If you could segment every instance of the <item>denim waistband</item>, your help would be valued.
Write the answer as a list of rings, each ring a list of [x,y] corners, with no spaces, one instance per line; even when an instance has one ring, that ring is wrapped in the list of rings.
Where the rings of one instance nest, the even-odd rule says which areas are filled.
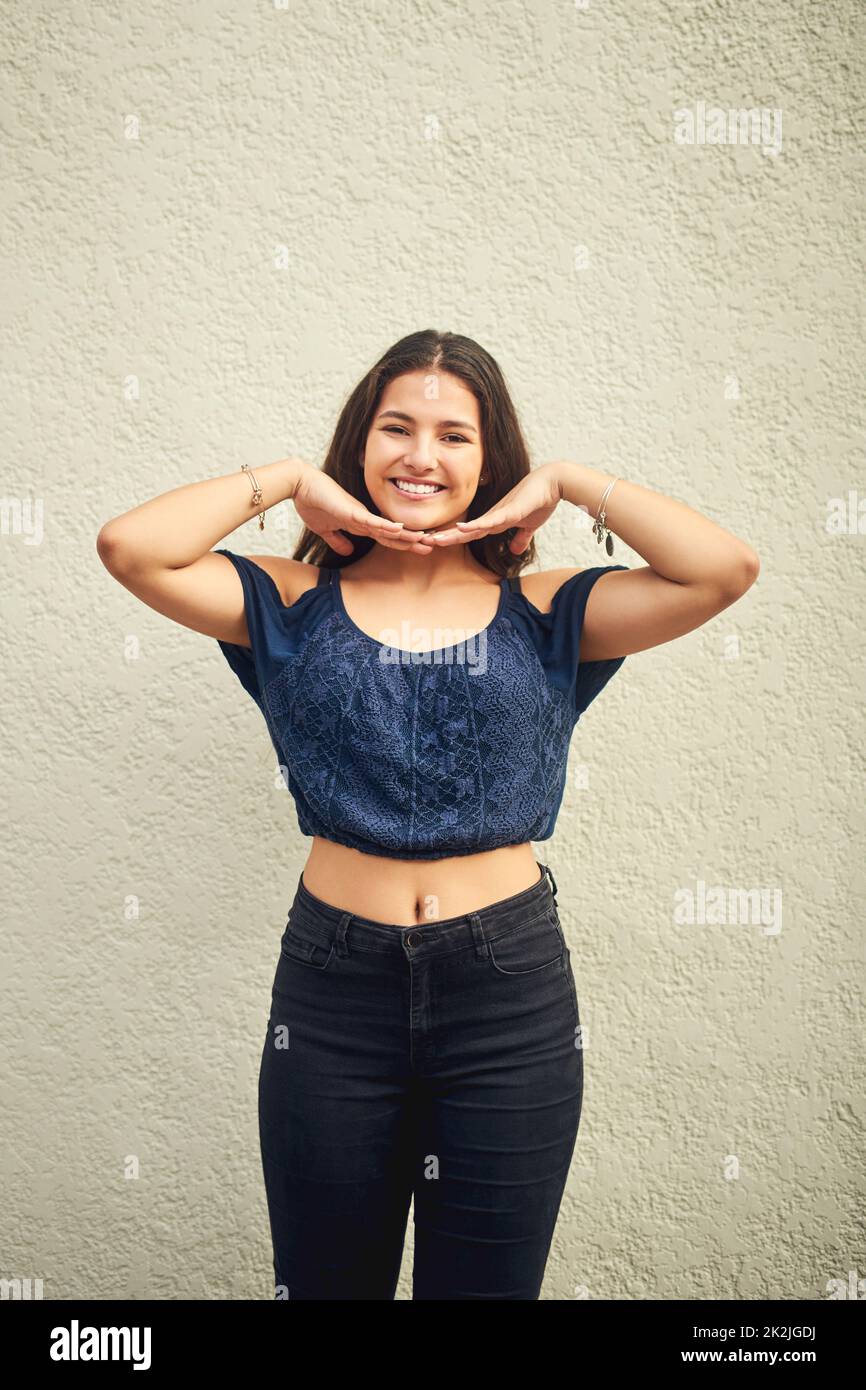
[[[365,948],[406,956],[407,945],[413,953],[436,954],[488,939],[523,922],[529,921],[556,906],[556,881],[549,866],[536,860],[541,871],[539,880],[527,889],[468,913],[449,918],[405,926],[400,924],[391,925],[355,914],[324,902],[306,888],[301,873],[291,911],[291,919],[334,942],[339,954],[344,954],[346,933],[352,924],[360,930]]]

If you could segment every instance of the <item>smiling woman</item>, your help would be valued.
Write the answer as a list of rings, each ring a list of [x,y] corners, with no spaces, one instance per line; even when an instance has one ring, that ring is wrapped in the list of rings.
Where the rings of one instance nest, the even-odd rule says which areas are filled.
[[[415,1197],[415,1299],[538,1299],[581,1114],[583,1071],[577,992],[558,912],[556,880],[532,847],[551,836],[559,814],[574,727],[630,654],[693,629],[743,593],[756,574],[756,558],[746,545],[691,509],[631,483],[563,462],[532,469],[509,393],[495,359],[469,338],[426,330],[399,341],[361,380],[344,404],[322,469],[291,458],[256,469],[254,488],[238,474],[178,488],[107,524],[99,536],[99,555],[123,584],[158,611],[212,638],[262,713],[303,834],[313,838],[282,936],[259,1078],[260,1141],[273,1239],[275,1294],[296,1299],[393,1299],[410,1203]],[[608,565],[518,576],[535,559],[533,535],[560,504],[591,508],[606,490],[609,527],[648,561],[644,567]],[[292,559],[210,550],[236,526],[286,497],[305,525]],[[435,1150],[440,1180],[424,1182],[424,1161]],[[429,634],[463,632],[457,643]]]

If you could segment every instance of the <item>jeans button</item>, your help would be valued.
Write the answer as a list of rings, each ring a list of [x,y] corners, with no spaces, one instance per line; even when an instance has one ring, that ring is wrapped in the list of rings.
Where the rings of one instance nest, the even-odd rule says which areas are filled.
[[[411,932],[406,938],[407,945],[411,947],[416,947],[421,944],[422,939],[419,933]]]

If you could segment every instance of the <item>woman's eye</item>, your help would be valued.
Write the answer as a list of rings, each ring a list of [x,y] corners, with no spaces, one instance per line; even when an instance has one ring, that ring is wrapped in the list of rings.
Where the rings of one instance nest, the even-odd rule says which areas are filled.
[[[407,433],[402,427],[394,425],[383,427],[383,432],[388,432],[397,431],[401,433]],[[450,440],[455,440],[460,443],[468,443],[468,441],[462,436],[454,434],[443,437]]]

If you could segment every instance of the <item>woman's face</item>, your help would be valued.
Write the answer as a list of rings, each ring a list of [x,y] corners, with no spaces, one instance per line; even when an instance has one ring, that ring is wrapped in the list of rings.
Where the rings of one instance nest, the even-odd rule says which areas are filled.
[[[476,398],[459,379],[447,373],[417,371],[393,379],[384,390],[367,437],[364,462],[365,482],[372,501],[384,517],[401,521],[407,529],[435,530],[464,518],[477,489],[483,462],[480,419]],[[403,491],[397,482],[410,484]]]

